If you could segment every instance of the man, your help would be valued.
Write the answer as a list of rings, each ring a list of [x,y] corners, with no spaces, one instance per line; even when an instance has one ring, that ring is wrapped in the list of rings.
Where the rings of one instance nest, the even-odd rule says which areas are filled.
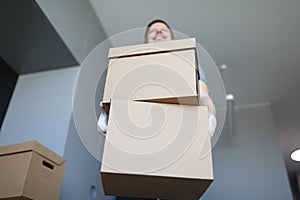
[[[172,33],[171,29],[167,23],[161,20],[155,20],[148,24],[145,34],[145,43],[153,43],[158,42],[169,41],[174,39],[173,33]],[[215,107],[209,93],[204,74],[200,66],[199,68],[199,75],[200,81],[199,79],[200,95],[200,101],[202,106],[206,106],[208,107],[209,117],[209,122],[210,132],[211,138],[213,135],[217,124],[216,117],[216,112]],[[100,117],[98,121],[98,130],[99,132],[103,132],[105,133],[107,129],[107,121],[108,117],[104,110],[105,109],[101,109],[103,110],[100,115]],[[143,200],[140,198],[118,197],[114,197],[113,199],[116,200]],[[102,103],[100,103],[100,106],[103,107]],[[201,197],[200,200],[202,199]]]
[[[162,20],[155,20],[148,24],[145,34],[145,43],[151,43],[167,41],[173,40],[174,38],[172,31],[168,24]],[[202,106],[208,106],[209,118],[210,136],[212,137],[215,131],[215,130],[217,123],[216,117],[216,112],[214,104],[209,94],[209,91],[206,82],[204,74],[200,66],[199,69],[199,75],[200,81],[199,79],[200,95],[200,102]],[[99,132],[103,132],[105,133],[107,129],[107,115],[104,110],[103,110],[100,115],[98,122],[98,130]],[[99,106],[102,106],[101,102]]]

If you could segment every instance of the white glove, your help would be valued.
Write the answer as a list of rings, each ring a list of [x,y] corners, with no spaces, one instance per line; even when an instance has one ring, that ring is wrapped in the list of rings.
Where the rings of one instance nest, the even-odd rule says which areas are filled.
[[[208,116],[209,123],[209,127],[210,137],[212,138],[215,132],[215,131],[217,125],[217,121],[215,116],[209,113]]]
[[[97,128],[98,132],[106,133],[107,131],[108,120],[108,116],[105,110],[104,110],[102,102],[100,103],[101,111],[97,124]]]

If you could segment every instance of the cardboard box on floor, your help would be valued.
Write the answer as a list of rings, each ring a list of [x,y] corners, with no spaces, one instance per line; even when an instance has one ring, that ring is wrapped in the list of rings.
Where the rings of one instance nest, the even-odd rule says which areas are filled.
[[[171,104],[165,104],[145,102],[113,100],[111,101],[110,116],[104,149],[101,170],[101,176],[105,194],[109,195],[133,197],[148,198],[175,199],[183,199],[196,200],[204,193],[213,180],[213,170],[211,152],[210,138],[208,130],[208,112],[206,107]]]
[[[55,153],[35,141],[28,142],[10,145],[0,147],[0,199],[23,199],[46,200],[57,200],[59,199],[61,187],[65,164],[65,160]]]
[[[171,103],[191,105],[199,105],[198,76],[198,70],[196,52],[196,41],[194,37],[188,39],[174,40],[157,43],[153,43],[111,48],[109,51],[109,64],[103,98],[104,107],[108,112],[111,99],[136,100],[150,101],[164,103]]]

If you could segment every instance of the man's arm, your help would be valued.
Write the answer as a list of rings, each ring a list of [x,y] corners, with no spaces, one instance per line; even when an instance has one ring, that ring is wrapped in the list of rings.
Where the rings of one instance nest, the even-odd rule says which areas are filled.
[[[215,106],[209,94],[209,91],[207,86],[206,83],[201,80],[199,80],[200,94],[200,105],[203,106],[207,106],[208,108],[208,112],[213,115],[216,116],[216,111]]]
[[[207,106],[208,108],[208,113],[209,127],[210,137],[213,137],[214,134],[217,126],[216,113],[216,109],[214,104],[209,94],[209,91],[207,86],[206,83],[201,80],[199,80],[200,94],[200,105],[203,106]]]

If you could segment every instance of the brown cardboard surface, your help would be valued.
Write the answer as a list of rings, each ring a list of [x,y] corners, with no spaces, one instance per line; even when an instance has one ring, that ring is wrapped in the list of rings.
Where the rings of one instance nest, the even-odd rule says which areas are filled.
[[[196,53],[195,46],[196,46],[195,39],[186,39],[182,40],[174,40],[165,42],[150,44],[144,44],[124,47],[110,48],[110,58],[103,98],[103,103],[108,111],[111,99],[135,100],[148,101],[153,101],[163,103],[172,103],[188,105],[199,105],[199,97],[197,65]]]
[[[181,200],[185,199],[190,200],[198,200],[199,198],[206,190],[213,181],[209,179],[200,181],[196,179],[188,179],[171,177],[139,175],[134,175],[111,173],[102,173],[102,181],[106,183],[104,186],[104,191],[109,195],[115,195],[127,197],[144,198],[157,198],[164,199]],[[111,182],[112,179],[115,182]]]
[[[25,199],[50,200],[60,199],[59,198],[65,164],[65,162],[63,158],[36,142],[29,142],[4,146],[0,147],[0,199]],[[47,159],[49,155],[51,159]],[[57,162],[60,163],[58,166]]]
[[[109,49],[109,53],[108,57],[111,58],[118,58],[126,56],[133,56],[143,54],[155,53],[171,51],[175,51],[181,49],[181,50],[188,49],[192,49],[196,48],[196,42],[195,38],[187,38],[189,39],[184,39],[174,40],[156,43],[151,43],[134,45],[119,47]]]
[[[11,198],[5,198],[0,200],[31,200],[31,199],[24,197],[13,197]]]
[[[154,198],[179,199],[197,199],[203,194],[213,180],[213,172],[210,141],[210,137],[208,131],[208,114],[207,107],[170,104],[165,104],[144,102],[112,100],[110,112],[110,116],[104,149],[101,171],[102,180],[105,193],[109,195]]]
[[[35,141],[27,141],[29,142],[25,142],[11,145],[4,146],[0,146],[0,156],[7,154],[17,153],[21,152],[30,151],[34,151],[42,156],[46,157],[50,160],[58,165],[61,165],[64,161],[65,163],[65,159],[61,157],[47,148]]]

